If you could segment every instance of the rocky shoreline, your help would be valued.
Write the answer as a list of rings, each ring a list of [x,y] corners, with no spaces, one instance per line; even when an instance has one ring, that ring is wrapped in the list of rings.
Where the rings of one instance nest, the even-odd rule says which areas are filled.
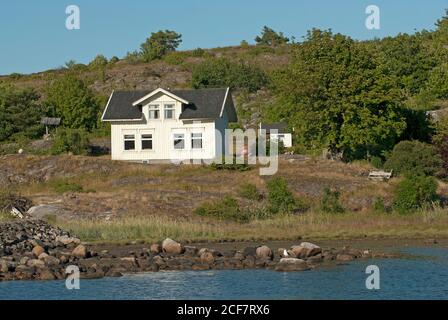
[[[325,249],[306,241],[288,248],[279,248],[276,252],[267,246],[263,245],[246,247],[239,250],[218,250],[210,248],[183,245],[169,238],[145,248],[118,254],[112,253],[107,250],[100,250],[96,251],[62,229],[54,227],[41,220],[24,219],[16,221],[0,224],[0,281],[15,280],[53,280],[66,278],[66,267],[73,265],[79,267],[81,279],[92,279],[106,277],[120,277],[123,273],[154,272],[166,270],[253,269],[263,268],[279,271],[301,271],[313,269],[331,263],[345,263],[357,259],[366,259],[376,257],[388,258],[394,255],[349,248],[345,247],[341,249]]]

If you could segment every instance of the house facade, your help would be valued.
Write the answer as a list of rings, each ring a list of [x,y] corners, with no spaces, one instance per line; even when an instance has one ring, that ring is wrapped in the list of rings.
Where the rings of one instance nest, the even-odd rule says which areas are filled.
[[[111,122],[111,156],[113,160],[118,160],[142,162],[160,162],[184,160],[188,159],[197,160],[201,159],[208,160],[221,158],[226,149],[225,130],[230,122],[237,122],[237,117],[230,89],[168,90],[161,88],[151,91],[114,91],[111,95],[102,116],[102,121]]]

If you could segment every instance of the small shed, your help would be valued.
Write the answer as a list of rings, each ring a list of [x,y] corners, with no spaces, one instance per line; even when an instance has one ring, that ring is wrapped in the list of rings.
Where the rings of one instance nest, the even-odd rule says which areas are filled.
[[[42,117],[40,123],[40,124],[45,125],[46,129],[46,135],[50,134],[49,133],[49,126],[56,126],[60,125],[61,119],[62,118],[60,118]]]
[[[277,122],[279,123],[268,123],[264,124],[260,123],[260,129],[265,130],[270,139],[281,141],[286,148],[292,147],[292,134],[286,130],[288,126],[286,123],[282,122]],[[277,133],[272,133],[271,130],[277,130]]]

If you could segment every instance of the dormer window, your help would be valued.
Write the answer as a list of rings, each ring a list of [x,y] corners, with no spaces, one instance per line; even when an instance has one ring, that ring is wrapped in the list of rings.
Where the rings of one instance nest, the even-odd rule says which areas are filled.
[[[164,118],[167,119],[174,119],[175,117],[175,105],[173,104],[165,104],[164,107]]]
[[[159,119],[159,105],[149,105],[149,119]]]

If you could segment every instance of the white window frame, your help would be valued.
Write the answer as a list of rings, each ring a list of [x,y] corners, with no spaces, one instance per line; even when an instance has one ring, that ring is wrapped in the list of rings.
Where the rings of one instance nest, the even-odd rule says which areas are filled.
[[[203,148],[203,133],[201,132],[192,132],[191,135],[191,149],[194,150],[202,150]],[[200,148],[195,148],[194,145],[194,141],[196,140],[200,140]],[[195,135],[200,135],[199,137],[195,137]]]
[[[174,103],[168,103],[164,104],[164,119],[171,120],[177,119],[176,118],[176,113],[175,111],[176,107]],[[167,111],[172,111],[172,117],[170,118],[167,117]]]
[[[148,119],[151,120],[159,120],[160,118],[160,105],[158,104],[152,104],[148,105]],[[157,118],[152,118],[151,116],[151,112],[157,112]]]
[[[173,145],[173,149],[176,150],[185,150],[186,145],[185,142],[185,133],[173,133],[173,141],[172,139]],[[177,148],[175,142],[177,140],[182,140],[183,144],[183,147],[181,148]],[[177,138],[176,140],[176,136],[182,136],[182,138]]]
[[[146,152],[147,151],[153,151],[154,149],[154,145],[153,134],[151,133],[142,133],[141,136],[141,150]],[[143,148],[143,142],[146,141],[151,141],[151,148]],[[145,136],[150,136],[150,138],[144,137]]]
[[[125,152],[129,152],[136,151],[136,135],[134,134],[123,134],[123,147]],[[132,149],[126,149],[126,142],[128,142],[129,141],[133,141],[134,144],[134,148]]]

